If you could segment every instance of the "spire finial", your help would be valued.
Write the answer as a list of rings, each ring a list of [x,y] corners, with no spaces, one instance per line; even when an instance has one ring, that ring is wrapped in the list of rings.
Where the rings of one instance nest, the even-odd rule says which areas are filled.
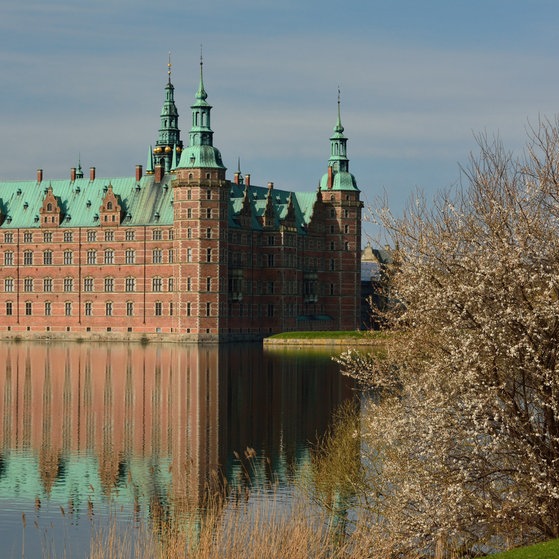
[[[335,132],[340,132],[340,133],[344,131],[344,129],[341,123],[341,96],[340,87],[338,84],[337,105],[337,120],[335,128]]]
[[[200,82],[198,91],[196,97],[199,99],[205,100],[207,98],[207,94],[204,88],[203,79],[203,60],[202,43],[200,46]]]
[[[171,59],[171,51],[169,51],[168,56],[168,82],[171,83],[171,70],[172,66]]]

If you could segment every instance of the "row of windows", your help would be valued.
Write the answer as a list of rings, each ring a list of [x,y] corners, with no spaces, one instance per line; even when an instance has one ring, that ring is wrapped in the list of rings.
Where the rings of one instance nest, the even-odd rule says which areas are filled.
[[[115,251],[112,249],[105,249],[102,254],[103,258],[98,257],[98,251],[94,250],[88,250],[86,254],[86,260],[87,264],[116,264]],[[163,264],[163,249],[154,249],[152,252],[152,264]],[[136,251],[128,248],[125,252],[125,264],[136,264]],[[63,254],[63,261],[65,265],[72,265],[74,262],[74,251],[66,250]],[[33,265],[34,259],[34,252],[27,250],[23,254],[23,265]],[[13,266],[15,261],[14,256],[14,252],[8,251],[4,253],[4,266]],[[52,265],[53,261],[53,251],[47,250],[42,252],[44,265]],[[174,249],[168,249],[167,258],[168,263],[174,263]]]
[[[113,316],[114,310],[114,304],[111,300],[104,303],[104,316]],[[73,316],[74,312],[74,304],[71,302],[64,302],[64,316]],[[154,316],[163,316],[164,312],[163,303],[159,301],[154,303]],[[47,301],[43,305],[44,312],[44,316],[52,316],[53,312],[53,302]],[[34,312],[33,308],[34,304],[30,301],[25,301],[24,311],[26,316],[33,316]],[[93,316],[93,303],[87,300],[84,304],[84,312],[85,316]],[[134,316],[135,312],[133,301],[126,301],[126,316]],[[6,316],[12,316],[14,313],[14,304],[11,300],[6,303]],[[168,315],[172,317],[174,308],[172,302],[168,304]]]
[[[152,278],[152,292],[162,292],[165,283],[164,278],[158,277]],[[93,277],[86,277],[83,281],[83,292],[93,292],[95,286]],[[136,278],[128,276],[125,280],[125,292],[133,292],[136,290]],[[103,281],[105,292],[113,292],[115,287],[115,278],[111,277],[105,277]],[[63,278],[63,286],[64,292],[72,292],[74,289],[74,278],[70,277]],[[23,283],[23,290],[26,292],[34,292],[35,280],[32,278],[24,278]],[[14,292],[15,282],[14,278],[6,278],[4,281],[4,292]],[[43,278],[43,292],[53,292],[53,278]],[[167,291],[174,291],[174,278],[167,278]],[[211,282],[211,278],[207,279]]]
[[[114,264],[118,263],[113,249],[106,249],[103,253],[103,258],[98,257],[98,250],[89,250],[86,254],[86,264],[90,265],[103,264]],[[254,265],[271,268],[279,264],[274,254],[253,254]],[[162,249],[153,249],[151,263],[156,264],[164,264],[163,253]],[[129,249],[125,251],[124,264],[136,264],[136,251]],[[244,253],[233,252],[231,256],[232,265],[243,265],[245,260]],[[297,255],[286,253],[284,257],[286,267],[296,267]],[[66,250],[63,254],[63,265],[74,265],[74,253]],[[33,265],[34,260],[32,251],[24,251],[23,256],[23,264],[27,266]],[[53,265],[53,252],[48,250],[43,252],[43,265]],[[4,253],[4,266],[14,266],[14,253],[9,251]],[[318,266],[319,258],[305,257],[305,265],[313,267]],[[167,263],[174,264],[174,250],[169,248],[167,256]],[[187,247],[186,262],[193,262],[193,249]],[[206,262],[212,262],[213,249],[206,248]],[[329,270],[335,270],[334,260],[330,259]],[[350,251],[350,246],[347,241],[344,246],[346,251]],[[330,250],[335,251],[334,242]]]
[[[28,243],[32,243],[36,238],[37,233],[30,231],[25,231],[23,234],[23,242]],[[86,235],[88,243],[97,241],[98,231],[94,230],[88,230]],[[53,242],[53,231],[46,231],[41,233],[43,242],[49,243]],[[64,242],[73,242],[74,238],[74,231],[68,230],[63,232],[63,238]],[[163,232],[160,228],[152,231],[152,240],[163,240]],[[106,230],[104,233],[104,240],[108,242],[114,241],[115,237],[113,230]],[[135,230],[131,229],[125,231],[125,241],[131,241],[135,240]],[[4,235],[4,243],[14,243],[14,232],[6,232]],[[174,230],[169,228],[167,237],[169,241],[174,239]]]

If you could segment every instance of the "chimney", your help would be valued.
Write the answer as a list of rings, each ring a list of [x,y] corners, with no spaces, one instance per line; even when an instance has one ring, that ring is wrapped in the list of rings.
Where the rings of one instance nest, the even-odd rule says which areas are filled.
[[[90,181],[94,181],[95,179],[95,175],[96,171],[95,167],[90,167]]]
[[[164,167],[159,164],[155,166],[155,177],[154,182],[159,184],[162,180],[164,172]]]
[[[271,191],[273,189],[274,183],[272,182],[268,182],[267,186],[269,191]]]
[[[240,180],[240,172],[235,172],[234,175],[234,182],[235,184],[239,184]]]
[[[333,183],[333,168],[330,166],[328,166],[328,172],[327,185],[328,189],[332,189]]]
[[[135,178],[138,183],[141,180],[143,172],[143,168],[142,165],[136,165],[136,169]]]
[[[246,186],[250,186],[250,174],[246,174],[245,177],[245,184]]]
[[[70,178],[71,182],[74,182],[76,179],[76,169],[74,166],[70,171]]]
[[[43,169],[37,169],[37,182],[40,184],[42,182],[43,178]]]

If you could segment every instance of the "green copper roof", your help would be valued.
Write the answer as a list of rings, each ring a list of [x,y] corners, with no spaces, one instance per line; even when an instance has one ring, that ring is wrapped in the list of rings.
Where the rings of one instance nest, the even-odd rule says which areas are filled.
[[[347,157],[347,137],[343,134],[344,128],[341,122],[340,97],[340,93],[338,89],[337,115],[337,119],[332,136],[330,138],[330,157],[328,161],[328,165],[332,170],[332,183],[330,186],[328,173],[322,176],[320,183],[320,187],[324,190],[331,188],[333,190],[359,190],[357,186],[355,178],[349,171],[349,160]]]
[[[332,186],[331,190],[352,190],[359,191],[356,182],[354,175],[348,172],[334,172]],[[324,174],[321,179],[320,186],[322,190],[328,190],[328,174]]]
[[[304,234],[306,227],[310,224],[317,199],[317,193],[297,193],[273,188],[271,193],[267,187],[255,186],[246,187],[240,184],[231,184],[230,197],[229,226],[234,227],[240,226],[236,220],[243,208],[245,190],[248,190],[248,197],[250,202],[251,216],[251,229],[263,229],[260,221],[266,210],[269,192],[273,208],[274,220],[273,227],[277,229],[287,217],[290,202],[293,206],[294,224],[298,233]]]
[[[100,225],[99,210],[110,183],[115,194],[119,198],[123,214],[121,225],[173,225],[172,191],[171,182],[175,175],[165,175],[161,183],[154,183],[154,175],[146,175],[138,183],[133,176],[121,178],[97,178],[91,182],[88,178],[77,179],[73,182],[69,180],[45,180],[40,184],[35,181],[7,182],[0,182],[0,207],[5,218],[1,228],[40,228],[40,210],[47,190],[50,186],[61,207],[63,220],[59,227],[95,227]]]
[[[211,106],[206,102],[207,94],[204,87],[203,80],[203,64],[201,60],[200,65],[200,80],[198,89],[195,96],[195,103],[191,106],[192,116],[192,125],[189,134],[189,146],[183,150],[177,168],[212,168],[225,169],[220,152],[217,148],[213,146],[213,132],[210,125],[211,113]]]

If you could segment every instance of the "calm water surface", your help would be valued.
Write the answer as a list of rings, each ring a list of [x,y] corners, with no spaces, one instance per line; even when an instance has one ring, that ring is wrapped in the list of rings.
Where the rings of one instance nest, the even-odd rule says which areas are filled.
[[[246,472],[245,449],[252,448],[257,452],[256,467],[249,469],[255,483],[270,480],[278,481],[280,494],[289,499],[293,474],[308,461],[310,444],[326,431],[336,407],[353,394],[349,381],[342,376],[330,353],[298,350],[264,350],[259,344],[218,346],[188,346],[170,345],[0,343],[0,557],[13,557],[24,557],[58,556],[84,557],[88,549],[92,527],[107,523],[109,517],[126,523],[142,521],[155,529],[163,516],[178,516],[189,504],[200,502],[212,472],[220,471],[232,486],[240,481]]]

